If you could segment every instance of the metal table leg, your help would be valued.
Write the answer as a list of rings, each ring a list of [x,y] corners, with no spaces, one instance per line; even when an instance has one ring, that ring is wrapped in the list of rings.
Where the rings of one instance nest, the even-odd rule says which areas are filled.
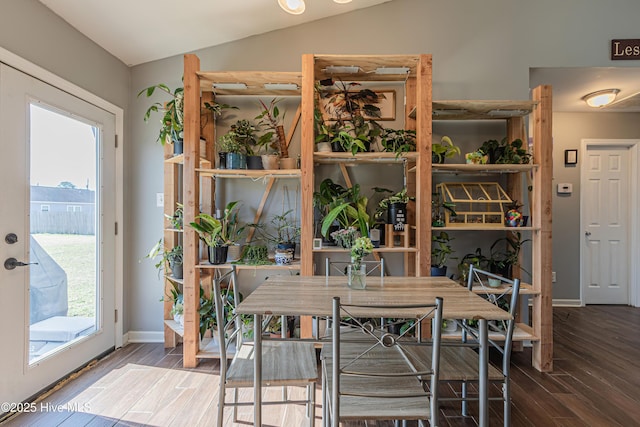
[[[489,425],[488,414],[488,406],[489,402],[488,397],[488,323],[486,319],[480,319],[479,322],[479,418],[478,422],[480,427],[485,427]]]
[[[254,314],[254,426],[261,426],[261,400],[262,378],[262,338],[261,333],[262,315],[258,314]]]

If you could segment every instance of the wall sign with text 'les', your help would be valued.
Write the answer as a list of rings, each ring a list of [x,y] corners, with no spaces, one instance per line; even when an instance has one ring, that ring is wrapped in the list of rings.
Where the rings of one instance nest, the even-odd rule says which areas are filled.
[[[615,39],[611,41],[611,60],[640,60],[640,39]]]

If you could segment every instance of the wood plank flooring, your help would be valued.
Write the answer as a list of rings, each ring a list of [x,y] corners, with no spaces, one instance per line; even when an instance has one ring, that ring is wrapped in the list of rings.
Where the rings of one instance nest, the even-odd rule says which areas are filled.
[[[530,365],[530,349],[514,353],[512,373],[512,426],[640,426],[640,309],[621,306],[589,306],[584,308],[554,308],[554,371],[548,374],[536,372]],[[194,369],[182,369],[181,347],[165,350],[161,344],[130,344],[105,358],[36,403],[40,411],[16,416],[2,423],[3,427],[26,426],[213,426],[216,420],[218,365],[216,360],[205,361]],[[308,426],[303,407],[299,405],[264,406],[263,423],[268,426]],[[460,417],[457,403],[443,403],[441,407],[441,426],[477,426],[475,417]],[[239,408],[239,423],[232,423],[232,409],[225,410],[225,426],[247,426],[252,424],[252,407]],[[502,426],[502,402],[491,402],[491,426]],[[281,395],[280,387],[265,390],[265,398]],[[321,426],[321,407],[317,405],[315,425]],[[444,383],[441,392],[449,396],[456,392]],[[291,388],[293,396],[303,396],[304,390]],[[241,398],[251,399],[251,390],[241,393]],[[389,426],[393,424],[369,422],[368,426]],[[364,421],[349,426],[365,426]],[[496,386],[491,392],[500,393]],[[472,414],[477,412],[472,404]],[[320,402],[319,386],[317,396]]]

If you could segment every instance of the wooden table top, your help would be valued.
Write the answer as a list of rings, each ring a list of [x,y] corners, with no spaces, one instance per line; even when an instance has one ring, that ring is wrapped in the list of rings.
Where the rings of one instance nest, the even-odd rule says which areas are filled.
[[[307,315],[322,316],[332,316],[332,300],[334,296],[340,296],[342,304],[349,303],[369,305],[401,305],[425,303],[434,303],[437,296],[443,297],[443,317],[450,319],[469,319],[510,320],[510,314],[446,277],[437,277],[371,276],[367,277],[367,288],[361,291],[347,287],[347,276],[276,276],[268,279],[242,301],[235,310],[241,314],[284,315],[303,316]],[[357,309],[353,308],[349,311],[355,315],[365,317],[413,317],[417,314],[414,309],[397,309],[387,310],[376,308]]]

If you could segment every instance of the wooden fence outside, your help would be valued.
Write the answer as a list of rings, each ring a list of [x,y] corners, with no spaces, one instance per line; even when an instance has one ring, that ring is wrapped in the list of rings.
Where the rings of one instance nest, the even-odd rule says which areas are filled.
[[[95,235],[95,219],[91,212],[31,212],[31,233],[69,234],[88,235]]]

